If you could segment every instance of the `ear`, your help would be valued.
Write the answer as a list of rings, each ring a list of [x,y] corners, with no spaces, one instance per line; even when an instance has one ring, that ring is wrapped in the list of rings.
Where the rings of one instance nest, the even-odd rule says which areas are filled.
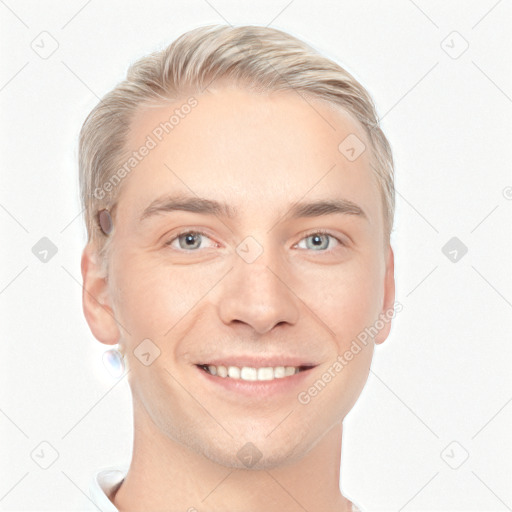
[[[379,344],[384,342],[388,337],[391,327],[391,319],[394,315],[395,291],[394,264],[394,253],[390,244],[386,260],[386,267],[384,281],[384,299],[381,314],[379,318],[383,320],[384,324],[375,337],[375,343]]]
[[[101,342],[107,344],[115,344],[119,342],[120,334],[117,322],[114,315],[107,277],[101,267],[96,250],[90,242],[85,248],[82,254],[81,263],[81,271],[83,280],[82,295],[82,303],[84,315],[93,335]]]

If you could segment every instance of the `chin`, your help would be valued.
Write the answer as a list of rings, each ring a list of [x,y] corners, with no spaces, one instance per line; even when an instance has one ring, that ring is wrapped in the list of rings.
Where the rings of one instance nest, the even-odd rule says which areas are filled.
[[[244,434],[237,435],[233,432],[233,438],[220,443],[218,439],[205,441],[200,452],[204,456],[217,464],[230,468],[242,469],[255,471],[260,470],[269,470],[291,464],[301,459],[315,443],[311,443],[310,447],[304,446],[304,440],[298,438],[297,433],[288,432],[284,435],[278,435],[277,431],[270,436],[268,435],[269,429],[256,432],[251,427],[251,431]]]

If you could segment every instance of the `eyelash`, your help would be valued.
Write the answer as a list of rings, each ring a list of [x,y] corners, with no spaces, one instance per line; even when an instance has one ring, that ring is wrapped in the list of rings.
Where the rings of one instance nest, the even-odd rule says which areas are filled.
[[[333,234],[329,231],[324,229],[318,229],[305,233],[299,241],[293,246],[295,247],[302,241],[314,235],[327,235],[338,242],[339,245],[343,247],[347,245],[339,238]],[[211,239],[210,235],[204,231],[197,229],[188,229],[190,230],[185,230],[178,233],[165,243],[166,246],[169,246],[182,235],[190,234],[194,234],[203,236]],[[181,249],[176,249],[177,251],[182,252],[197,252],[197,250],[191,250],[189,251]],[[326,249],[328,250],[316,251],[313,252],[320,252],[325,253],[330,252],[334,249]],[[306,249],[299,249],[302,250],[308,250]]]

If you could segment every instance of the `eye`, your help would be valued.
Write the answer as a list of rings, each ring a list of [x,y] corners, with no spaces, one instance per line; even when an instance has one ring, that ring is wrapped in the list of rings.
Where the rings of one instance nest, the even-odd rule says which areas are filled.
[[[320,231],[309,234],[302,239],[296,246],[302,249],[307,249],[322,252],[332,248],[337,245],[344,245],[340,240],[327,232]]]
[[[168,241],[165,244],[178,250],[189,251],[194,251],[200,248],[207,248],[205,247],[200,245],[206,240],[210,241],[209,247],[215,247],[217,244],[212,240],[208,237],[206,233],[199,231],[185,231],[178,234]]]

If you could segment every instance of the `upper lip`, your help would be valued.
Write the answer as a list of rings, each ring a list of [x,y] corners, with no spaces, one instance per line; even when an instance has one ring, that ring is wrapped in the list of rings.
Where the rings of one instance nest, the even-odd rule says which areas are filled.
[[[255,367],[257,368],[264,367],[291,366],[298,367],[304,366],[313,367],[318,365],[304,358],[298,357],[292,357],[284,355],[282,356],[274,356],[270,357],[256,356],[239,356],[235,357],[231,356],[227,356],[223,358],[217,357],[200,362],[199,365],[212,365],[217,366],[221,365],[225,366],[248,367]]]

